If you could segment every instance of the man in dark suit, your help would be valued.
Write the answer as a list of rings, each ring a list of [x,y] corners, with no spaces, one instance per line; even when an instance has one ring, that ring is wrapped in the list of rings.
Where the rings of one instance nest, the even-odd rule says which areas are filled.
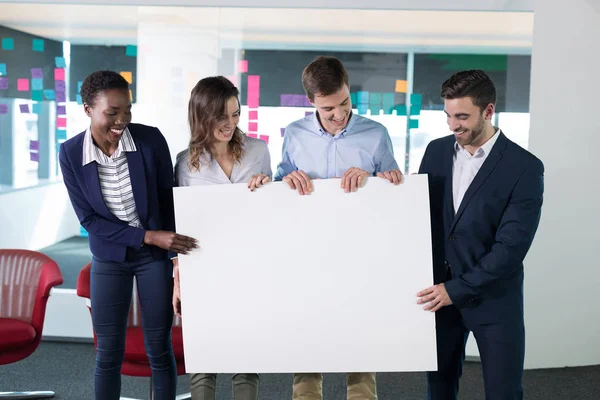
[[[448,124],[453,134],[433,141],[427,147],[419,172],[429,176],[435,285],[418,293],[418,303],[423,304],[426,311],[436,312],[438,370],[427,374],[427,399],[444,400],[457,398],[468,333],[473,332],[479,349],[487,400],[523,399],[522,381],[525,347],[525,337],[523,307],[523,261],[531,245],[539,223],[542,203],[544,166],[540,160],[508,139],[491,121],[495,111],[496,91],[493,82],[482,70],[458,72],[444,82],[441,89]]]

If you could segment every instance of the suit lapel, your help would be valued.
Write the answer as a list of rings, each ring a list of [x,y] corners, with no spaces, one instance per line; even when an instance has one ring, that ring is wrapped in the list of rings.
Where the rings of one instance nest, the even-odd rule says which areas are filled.
[[[147,219],[148,207],[145,168],[143,160],[141,147],[136,143],[137,150],[133,152],[128,152],[126,153],[132,190],[135,201],[137,211],[141,222],[144,223]]]
[[[445,199],[445,205],[444,210],[445,214],[445,221],[453,221],[454,217],[453,190],[453,169],[454,147],[454,142],[449,141],[450,145],[444,150],[443,159],[444,167],[444,171],[446,171],[446,175],[445,182],[446,182],[444,195]]]
[[[506,138],[502,132],[500,132],[497,141],[492,148],[490,153],[465,193],[459,208],[454,218],[451,228],[451,232],[454,228],[475,194],[487,179],[502,157],[502,153],[506,146],[507,142]]]
[[[98,210],[102,210],[104,215],[112,215],[105,202],[104,202],[98,174],[97,163],[95,162],[91,162],[83,166],[83,173],[87,188],[90,195],[90,201],[94,203],[94,209]]]

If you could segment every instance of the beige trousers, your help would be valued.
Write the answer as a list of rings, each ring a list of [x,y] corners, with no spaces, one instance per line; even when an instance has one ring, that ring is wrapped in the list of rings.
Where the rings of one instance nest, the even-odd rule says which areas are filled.
[[[376,373],[347,373],[347,400],[377,400],[376,377]],[[293,396],[292,400],[322,400],[322,374],[318,373],[299,373],[294,375],[293,388]]]

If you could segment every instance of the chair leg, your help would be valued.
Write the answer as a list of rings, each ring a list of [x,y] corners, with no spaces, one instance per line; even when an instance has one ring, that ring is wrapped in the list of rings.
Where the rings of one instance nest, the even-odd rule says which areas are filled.
[[[14,400],[23,399],[42,399],[53,398],[55,395],[55,393],[51,391],[30,391],[28,392],[0,392],[0,399],[10,399]]]

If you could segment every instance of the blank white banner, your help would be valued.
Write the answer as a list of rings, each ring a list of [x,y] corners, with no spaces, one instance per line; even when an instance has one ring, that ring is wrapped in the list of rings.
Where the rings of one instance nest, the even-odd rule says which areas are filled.
[[[406,176],[404,185],[395,186],[380,178],[370,178],[365,187],[353,193],[343,193],[339,179],[314,181],[314,193],[302,197],[282,183],[271,183],[251,193],[244,184],[203,186],[176,188],[174,192],[177,232],[199,239],[200,249],[179,257],[182,298],[183,329],[186,369],[188,373],[214,373],[367,372],[424,371],[437,369],[434,315],[416,304],[416,293],[433,284],[430,220],[427,175]]]

